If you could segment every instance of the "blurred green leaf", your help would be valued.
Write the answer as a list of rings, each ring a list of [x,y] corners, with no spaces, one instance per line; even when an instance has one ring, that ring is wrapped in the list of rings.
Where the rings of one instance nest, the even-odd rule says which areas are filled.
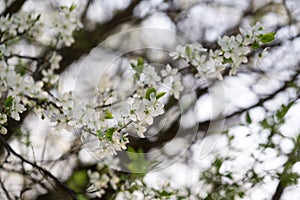
[[[275,38],[275,34],[277,33],[274,32],[269,32],[258,36],[257,37],[261,42],[265,44],[268,43],[272,42]]]
[[[144,176],[145,173],[149,167],[151,163],[146,160],[145,158],[145,154],[144,154],[142,149],[140,148],[137,150],[133,149],[132,147],[128,147],[127,155],[130,160],[129,164],[127,164],[127,167],[130,172],[135,174],[135,176]]]
[[[108,119],[113,119],[113,116],[111,112],[107,111],[105,113],[105,117],[103,118]]]
[[[115,132],[115,128],[111,127],[113,128],[109,128],[105,133],[105,137],[109,140],[112,141],[112,137],[114,132]]]
[[[259,43],[255,42],[256,43],[251,44],[251,48],[254,50],[258,49],[260,47]]]
[[[11,107],[13,103],[14,97],[10,96],[8,96],[5,102],[5,106],[6,108],[10,108]]]
[[[69,11],[73,11],[76,7],[76,4],[75,5],[74,3],[70,6]]]
[[[252,122],[251,116],[250,116],[249,112],[246,112],[246,122],[249,124],[253,123]]]
[[[137,65],[138,66],[144,65],[144,63],[143,58],[139,57],[141,58],[138,58]]]
[[[77,170],[79,171],[74,171],[74,172],[67,182],[67,185],[73,190],[77,192],[80,192],[85,191],[86,187],[88,186],[89,182],[86,170]],[[82,195],[81,199],[84,199]]]
[[[294,103],[295,102],[291,102],[287,105],[281,105],[280,109],[276,112],[276,116],[279,121],[283,120],[285,116]]]

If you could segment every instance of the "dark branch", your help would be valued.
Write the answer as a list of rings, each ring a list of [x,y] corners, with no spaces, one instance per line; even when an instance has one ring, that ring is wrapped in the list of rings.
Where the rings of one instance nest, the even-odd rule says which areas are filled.
[[[9,194],[9,193],[5,187],[3,182],[2,181],[0,177],[0,183],[1,187],[5,194],[8,200],[12,200],[12,199]]]
[[[26,1],[27,0],[17,0],[13,2],[10,6],[5,9],[5,11],[0,15],[4,16],[13,14],[17,12],[21,9],[23,5]]]
[[[263,106],[264,103],[268,101],[273,99],[277,95],[287,89],[291,83],[295,81],[299,75],[299,72],[294,73],[289,80],[285,81],[281,87],[274,91],[270,94],[263,97],[256,103],[248,107],[234,112],[225,116],[221,116],[215,119],[204,121],[199,123],[198,126],[198,131],[206,132],[211,124],[223,118],[227,120],[240,115],[248,110],[259,106]],[[167,130],[163,131],[159,134],[158,139],[154,141],[150,141],[149,139],[138,139],[135,137],[131,137],[129,138],[130,144],[130,146],[137,148],[139,147],[143,149],[144,152],[148,152],[150,149],[161,146],[162,145],[166,142],[170,141],[176,136],[179,131],[180,127],[180,115]],[[207,91],[207,87],[206,89],[200,90],[198,92],[198,97],[205,93]],[[186,135],[191,134],[195,134],[195,131],[191,130],[185,130]],[[180,130],[180,132],[182,131],[184,130]]]
[[[60,53],[64,59],[61,62],[60,69],[57,70],[57,73],[61,73],[71,64],[75,61],[79,59],[82,55],[87,54],[95,47],[109,36],[111,32],[117,28],[121,24],[130,20],[132,16],[134,9],[139,3],[142,0],[133,0],[131,4],[124,10],[114,15],[112,19],[105,23],[98,26],[93,30],[89,30],[83,29],[74,36],[76,42],[70,47],[61,48]]]
[[[56,184],[56,185],[60,187],[56,189],[63,189],[61,190],[65,192],[65,195],[68,195],[73,198],[71,199],[76,199],[75,192],[67,186],[58,180],[52,173],[40,166],[26,159],[22,156],[14,151],[1,134],[0,137],[0,141],[6,150],[13,155],[17,157],[23,162],[28,164],[35,168],[39,171],[42,172],[43,175],[48,177],[52,179]]]
[[[285,162],[283,171],[279,176],[280,178],[274,194],[272,198],[272,200],[280,200],[283,193],[285,189],[288,185],[287,181],[282,179],[287,179],[285,178],[281,178],[288,176],[288,173],[292,165],[298,162],[297,153],[299,151],[300,145],[300,134],[298,134],[297,141],[296,139],[295,145],[292,151],[289,153],[287,161]]]

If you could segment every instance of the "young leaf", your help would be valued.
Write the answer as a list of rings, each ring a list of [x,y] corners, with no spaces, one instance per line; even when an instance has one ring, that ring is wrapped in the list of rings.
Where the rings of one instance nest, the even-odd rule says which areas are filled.
[[[185,51],[185,55],[186,53],[187,57],[191,57],[192,53],[192,51],[190,47],[188,46],[186,46]]]
[[[282,105],[280,109],[276,112],[276,116],[278,120],[283,120],[283,119],[288,111],[294,103],[295,102],[291,102],[286,106],[287,105]]]
[[[111,127],[113,128],[109,128],[106,132],[105,135],[108,140],[112,141],[112,137],[115,130],[115,128]]]
[[[138,80],[140,76],[141,73],[143,73],[144,67],[144,62],[142,58],[139,58],[137,62],[137,64],[132,63],[130,64],[133,69],[134,69],[136,73],[135,75],[135,79],[136,79]]]
[[[99,138],[103,138],[103,132],[101,130],[97,130],[96,133],[97,137]]]
[[[260,35],[261,36],[257,36],[257,37],[261,42],[265,44],[268,43],[272,42],[275,38],[275,34],[277,33],[273,32],[268,32],[268,33]]]
[[[261,123],[260,123],[263,128],[266,129],[267,129],[271,127],[271,124],[270,126],[267,120],[268,119],[263,119],[265,120],[261,121]]]
[[[135,66],[134,70],[139,74],[141,74],[143,72],[144,68],[144,66],[142,65],[138,65],[136,66]]]
[[[108,119],[113,119],[113,116],[111,112],[107,111],[105,113],[105,117],[103,118]]]
[[[69,11],[73,11],[76,7],[76,4],[75,5],[74,3],[70,6]]]
[[[158,99],[162,97],[167,93],[165,92],[160,92],[156,94],[156,99]]]
[[[140,57],[139,59],[138,57],[137,66],[141,65],[145,65],[144,64],[143,58]]]
[[[251,48],[254,50],[258,49],[260,47],[259,43],[255,42],[256,43],[251,44]]]
[[[248,111],[246,114],[246,121],[249,125],[250,123],[251,125],[252,121],[251,117]]]
[[[10,96],[8,97],[7,98],[5,102],[5,106],[6,108],[10,108],[12,105],[14,98],[15,97]]]
[[[154,93],[156,96],[156,89],[154,88],[150,88],[146,91],[145,98],[148,99],[150,102],[151,98],[150,97],[151,93]]]

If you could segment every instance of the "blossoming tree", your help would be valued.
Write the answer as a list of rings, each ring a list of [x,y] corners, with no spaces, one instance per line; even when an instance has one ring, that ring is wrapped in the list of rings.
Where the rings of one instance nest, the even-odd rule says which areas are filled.
[[[299,24],[295,1],[270,1],[262,3],[251,0],[229,4],[224,1],[199,2],[163,1],[156,2],[136,0],[119,3],[88,1],[74,3],[62,2],[45,2],[16,0],[2,2],[0,22],[0,153],[0,191],[1,199],[110,199],[243,199],[258,195],[257,199],[269,198],[279,199],[284,195],[296,195],[299,176],[299,150],[300,146],[299,127],[294,121],[299,98],[299,62],[298,58]],[[147,20],[159,13],[175,27],[164,36],[170,37],[172,50],[163,55],[134,48],[124,53],[122,47],[145,42],[148,37],[138,38],[136,28],[144,28],[153,40],[163,34],[147,28]],[[197,169],[197,180],[194,187],[187,185],[179,187],[173,182],[168,180],[151,187],[147,181],[153,177],[153,171],[171,166],[175,162],[182,162],[191,169]],[[93,95],[84,94],[80,88],[85,77],[83,71],[88,71],[90,80],[95,71],[88,69],[87,53],[105,54],[94,49],[106,50],[120,59],[106,68],[98,64],[89,64],[103,69],[95,84],[89,88]],[[225,8],[220,15],[230,17],[229,13],[238,10],[234,15],[238,17],[220,25],[207,24],[200,28],[201,36],[194,36],[190,24],[194,23],[193,14],[203,12],[215,14]],[[245,94],[241,91],[228,98],[229,88],[244,84],[248,87],[237,88],[256,95],[251,99],[242,99]],[[62,89],[73,84],[65,77],[77,71],[75,89]],[[201,106],[209,94],[213,100],[211,104],[212,110]],[[102,10],[111,9],[100,21],[95,8]],[[263,167],[270,159],[273,163],[278,158],[278,167],[273,168]],[[208,113],[208,118],[201,119],[196,109]],[[269,187],[271,191],[259,194],[259,187]],[[184,147],[171,143],[175,141],[184,141]],[[126,35],[108,36],[127,30]],[[190,35],[189,42],[180,40]],[[240,98],[235,105],[230,103]],[[238,167],[244,161],[247,165]],[[208,162],[208,167],[202,167]],[[156,48],[146,47],[151,50]]]

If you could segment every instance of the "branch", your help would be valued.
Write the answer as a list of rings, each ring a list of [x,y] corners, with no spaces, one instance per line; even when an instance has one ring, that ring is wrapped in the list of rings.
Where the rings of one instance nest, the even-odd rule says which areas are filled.
[[[12,199],[9,194],[2,181],[0,177],[0,183],[1,187],[5,194],[8,200],[12,200]]]
[[[280,200],[283,193],[285,189],[285,188],[289,185],[284,183],[281,177],[286,176],[288,172],[292,165],[298,161],[297,157],[296,159],[296,154],[300,147],[300,133],[298,136],[294,147],[290,154],[288,155],[288,159],[285,163],[284,165],[284,169],[282,173],[280,175],[280,179],[275,191],[274,196],[273,194],[272,200]]]
[[[10,6],[5,9],[5,11],[0,15],[4,16],[13,14],[17,12],[21,9],[23,5],[26,1],[27,0],[15,0]]]
[[[169,128],[158,135],[158,139],[154,141],[152,141],[146,138],[142,139],[141,139],[134,137],[129,137],[130,145],[131,146],[135,148],[139,148],[138,147],[142,148],[144,152],[148,152],[150,149],[161,146],[162,145],[166,142],[172,141],[171,140],[175,137],[176,137],[180,129],[180,115],[177,120],[175,120]],[[298,77],[300,72],[298,71],[293,74],[289,80],[285,81],[281,87],[274,91],[270,94],[262,98],[256,103],[248,107],[234,112],[225,116],[221,116],[215,119],[204,121],[199,123],[198,126],[198,131],[202,131],[206,133],[210,125],[211,124],[223,118],[228,120],[229,119],[239,115],[245,112],[250,109],[260,106],[263,106],[264,103],[274,98],[275,96],[284,91],[289,87],[290,83],[294,82],[297,78]],[[207,87],[197,92],[197,96],[199,97],[207,91]],[[185,135],[192,134],[196,131],[192,130],[186,129],[188,130],[180,130],[186,133]]]
[[[133,0],[131,4],[124,10],[120,12],[113,16],[113,18],[105,23],[100,25],[93,30],[92,31],[83,29],[75,35],[74,40],[75,38],[75,43],[70,47],[65,47],[59,50],[63,58],[60,67],[56,72],[59,73],[63,72],[66,68],[76,60],[78,60],[82,55],[87,54],[101,42],[107,38],[112,31],[116,29],[119,25],[130,20],[132,15],[135,8],[140,2],[142,0]]]
[[[60,188],[67,192],[67,194],[71,196],[73,198],[71,199],[76,199],[75,192],[67,186],[58,180],[52,173],[38,165],[37,164],[30,161],[26,159],[22,156],[14,151],[1,134],[0,136],[0,141],[3,145],[6,150],[10,153],[14,155],[19,158],[22,162],[26,163],[37,169],[38,171],[42,172],[45,176],[49,177],[60,187],[56,189],[58,189]]]

